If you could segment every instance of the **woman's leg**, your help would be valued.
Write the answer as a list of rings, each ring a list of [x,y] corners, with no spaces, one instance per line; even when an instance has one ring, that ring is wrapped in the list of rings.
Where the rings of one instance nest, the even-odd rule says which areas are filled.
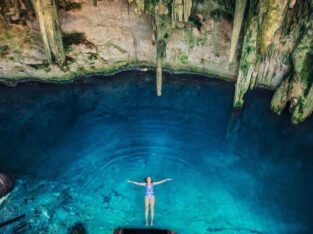
[[[153,196],[150,201],[151,216],[151,225],[153,225],[154,217],[154,209],[155,201],[155,197]]]
[[[145,213],[146,225],[148,225],[148,217],[149,205],[149,201],[148,197],[145,197]]]

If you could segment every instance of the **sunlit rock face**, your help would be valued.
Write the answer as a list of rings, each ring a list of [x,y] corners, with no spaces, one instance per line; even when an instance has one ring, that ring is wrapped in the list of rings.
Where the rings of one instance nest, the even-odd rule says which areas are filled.
[[[271,105],[274,112],[280,114],[288,103],[290,103],[289,109],[292,113],[292,123],[298,123],[304,121],[313,112],[312,95],[313,53],[313,1],[263,0],[265,1],[252,0],[247,10],[246,26],[244,30],[244,39],[242,45],[242,49],[234,100],[234,106],[241,107],[244,102],[244,96],[248,89],[252,89],[257,86],[261,86],[276,89]]]
[[[2,81],[12,82],[21,78],[35,78],[47,80],[68,80],[77,75],[98,72],[109,73],[124,68],[142,65],[156,67],[156,32],[154,16],[144,12],[140,1],[97,1],[96,7],[93,1],[86,0],[66,1],[56,0],[56,7],[63,39],[65,62],[62,64],[62,55],[60,43],[54,41],[53,26],[42,16],[45,6],[41,0],[33,1],[34,8],[27,0],[22,8],[17,2],[17,7],[21,15],[28,15],[18,21],[11,20],[11,14],[15,13],[15,8],[10,1],[4,1],[1,6],[2,19],[0,25],[0,37],[0,76]],[[192,1],[174,1],[177,6],[175,13],[164,7],[159,7],[163,17],[169,19],[168,25],[160,26],[159,31],[164,33],[166,40],[166,56],[163,62],[164,67],[176,70],[193,71],[232,79],[236,76],[237,68],[236,63],[230,67],[228,63],[228,53],[232,28],[231,16],[232,12],[230,5],[210,0],[203,3],[192,4]],[[53,18],[54,12],[51,10],[49,18]],[[171,32],[167,31],[169,25]],[[171,24],[175,21],[175,27]],[[61,55],[56,57],[52,54]]]
[[[233,107],[243,107],[246,91],[255,87],[263,87],[276,90],[271,103],[272,110],[279,114],[290,104],[289,110],[292,114],[292,123],[302,122],[310,116],[313,110],[313,90],[312,86],[313,68],[313,0],[304,1],[288,0],[208,0],[204,1],[186,0],[165,0],[161,1],[139,0],[92,1],[86,0],[54,0],[48,3],[42,0],[13,0],[2,0],[0,5],[0,82],[13,85],[20,79],[34,78],[44,80],[62,81],[69,80],[76,76],[99,72],[110,73],[123,69],[141,66],[156,68],[158,95],[161,95],[162,77],[162,69],[166,68],[177,71],[195,72],[236,81]]]
[[[0,173],[0,198],[1,198],[9,193],[13,188],[14,183],[12,178],[9,176],[1,172]]]

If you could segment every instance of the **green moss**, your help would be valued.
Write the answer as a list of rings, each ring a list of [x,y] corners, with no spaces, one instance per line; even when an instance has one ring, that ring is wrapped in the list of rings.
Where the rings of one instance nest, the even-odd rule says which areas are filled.
[[[8,54],[9,52],[9,47],[6,45],[2,46],[0,46],[0,56],[4,56]]]
[[[66,11],[75,10],[80,10],[81,8],[81,3],[71,2],[67,2],[65,8]]]
[[[25,72],[25,68],[23,66],[17,65],[13,67],[14,70],[18,72]]]
[[[13,33],[9,32],[9,30],[5,32],[5,38],[8,40],[14,39],[15,35]]]
[[[233,104],[234,108],[242,108],[244,104],[244,101],[241,97],[241,99],[236,101],[236,103],[234,100],[234,106]]]
[[[96,53],[88,53],[88,59],[92,61],[92,60],[96,60],[97,58],[98,57]]]
[[[143,0],[136,0],[136,3],[138,12],[143,12],[145,7],[145,1]]]
[[[207,33],[204,33],[202,42],[202,46],[206,46],[208,41],[208,37]]]
[[[273,106],[272,105],[271,110],[278,115],[280,115],[282,111],[282,109],[277,106]]]
[[[293,113],[291,119],[293,124],[298,124],[304,121],[305,120],[307,116],[304,115],[304,102],[303,98],[300,97],[299,102],[297,106],[295,111]]]
[[[285,64],[291,64],[291,54],[289,53],[282,53],[282,62]]]
[[[233,16],[231,12],[220,9],[216,9],[211,12],[211,17],[216,20],[221,20],[223,19],[231,22],[233,20]]]
[[[313,52],[306,54],[306,58],[304,62],[303,68],[300,73],[301,78],[302,78],[307,85],[305,90],[304,91],[304,95],[305,97],[308,93],[313,83]]]
[[[189,17],[189,21],[188,21],[192,26],[200,28],[202,26],[202,22],[198,19],[200,18],[195,16],[196,15],[192,15]]]
[[[188,29],[187,32],[188,36],[188,40],[189,48],[192,49],[194,48],[195,44],[195,38],[194,37],[191,29]]]
[[[31,64],[27,65],[37,70],[44,70],[46,72],[50,72],[51,70],[49,64]]]
[[[144,9],[146,14],[150,16],[154,16],[155,14],[155,8],[157,4],[158,4],[160,0],[144,0]]]
[[[202,45],[202,42],[201,44],[202,40],[201,38],[197,38],[196,40],[196,44],[198,47]]]
[[[189,62],[188,57],[186,54],[181,54],[179,58],[181,62],[181,63],[186,64],[190,63]]]

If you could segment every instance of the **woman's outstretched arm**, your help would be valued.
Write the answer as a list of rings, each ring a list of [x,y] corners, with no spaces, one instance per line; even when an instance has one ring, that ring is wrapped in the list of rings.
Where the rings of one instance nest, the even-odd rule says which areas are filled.
[[[130,183],[141,186],[146,186],[146,183],[142,183],[133,181],[127,180],[128,183]]]
[[[167,181],[170,181],[171,179],[172,178],[168,178],[160,181],[154,182],[153,181],[153,185],[158,185],[163,183]]]

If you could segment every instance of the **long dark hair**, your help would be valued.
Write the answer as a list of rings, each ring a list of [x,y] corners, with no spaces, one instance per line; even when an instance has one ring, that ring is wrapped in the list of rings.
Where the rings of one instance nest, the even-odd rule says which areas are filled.
[[[147,178],[150,177],[151,179],[151,184],[153,182],[152,178],[149,176],[145,178],[144,177],[144,182],[147,183]]]

